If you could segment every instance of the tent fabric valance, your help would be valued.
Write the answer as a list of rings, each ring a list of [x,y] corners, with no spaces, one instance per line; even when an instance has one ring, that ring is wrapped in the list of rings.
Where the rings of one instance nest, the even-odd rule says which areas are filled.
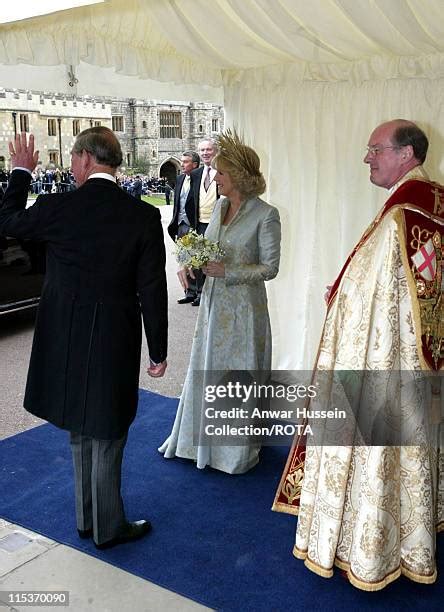
[[[78,65],[80,61],[103,67],[114,67],[118,73],[163,81],[219,86],[241,80],[246,85],[266,85],[272,87],[289,80],[340,81],[361,82],[376,79],[399,78],[434,78],[442,76],[444,71],[444,22],[442,18],[442,0],[292,0],[203,0],[110,0],[105,3],[82,7],[16,22],[0,25],[0,64]]]
[[[0,26],[0,64],[55,65],[63,64],[77,66],[81,61],[101,67],[113,67],[117,73],[129,76],[181,83],[204,83],[216,87],[221,85],[220,70],[204,70],[198,63],[178,54],[149,17],[149,12],[137,8],[138,2],[133,0],[124,2],[112,2],[34,18],[24,21]],[[119,5],[116,11],[113,7],[114,3]]]
[[[264,87],[270,89],[288,84],[306,81],[325,82],[349,82],[355,85],[369,81],[384,81],[389,79],[444,78],[444,52],[421,57],[374,57],[367,60],[360,60],[352,62],[341,62],[329,64],[319,64],[308,62],[294,62],[290,64],[283,64],[243,70],[223,70],[223,84],[229,87],[239,83],[246,88]]]

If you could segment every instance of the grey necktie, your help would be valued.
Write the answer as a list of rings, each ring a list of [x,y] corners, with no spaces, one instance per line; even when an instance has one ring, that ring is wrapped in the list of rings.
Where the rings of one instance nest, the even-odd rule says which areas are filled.
[[[208,189],[210,185],[211,180],[210,173],[210,166],[208,166],[207,169],[207,173],[204,180],[204,185],[205,191],[208,191]]]

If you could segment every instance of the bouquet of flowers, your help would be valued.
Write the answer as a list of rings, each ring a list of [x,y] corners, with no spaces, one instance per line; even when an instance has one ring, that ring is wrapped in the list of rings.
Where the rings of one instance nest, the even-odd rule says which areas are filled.
[[[220,247],[219,242],[214,242],[197,233],[195,230],[190,230],[187,234],[176,240],[176,249],[175,254],[177,262],[183,267],[188,267],[197,269],[203,267],[210,261],[221,261],[225,255],[225,251]]]

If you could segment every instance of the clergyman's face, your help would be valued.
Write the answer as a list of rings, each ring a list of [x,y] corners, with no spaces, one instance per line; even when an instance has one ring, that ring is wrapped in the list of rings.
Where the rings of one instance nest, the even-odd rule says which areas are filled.
[[[216,154],[216,149],[211,141],[204,141],[199,144],[198,151],[203,163],[206,165],[210,165],[212,161]]]
[[[181,161],[181,166],[182,172],[188,175],[190,174],[192,170],[196,168],[198,164],[195,162],[193,162],[192,158],[187,156],[182,156]]]
[[[392,139],[395,128],[391,125],[385,125],[383,124],[374,130],[370,137],[368,144],[368,152],[364,158],[364,162],[370,165],[370,180],[375,185],[389,189],[402,177],[405,171],[402,161],[402,147],[395,146]]]

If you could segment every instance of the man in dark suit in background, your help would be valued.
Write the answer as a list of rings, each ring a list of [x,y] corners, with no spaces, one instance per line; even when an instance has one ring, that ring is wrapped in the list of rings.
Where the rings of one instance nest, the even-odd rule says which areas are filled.
[[[199,166],[200,158],[198,154],[194,151],[185,151],[182,155],[181,162],[181,166],[183,173],[178,176],[176,180],[176,186],[174,192],[174,201],[173,216],[168,228],[168,233],[174,241],[188,233],[192,229],[196,229],[197,217],[195,204],[193,194],[193,188],[191,180],[192,171]],[[196,299],[197,293],[195,279],[188,277],[189,285],[184,297],[178,300],[179,305],[192,302]]]
[[[196,229],[199,234],[204,235],[212,214],[218,195],[218,190],[214,179],[217,171],[211,165],[212,161],[218,152],[217,143],[212,139],[205,139],[200,142],[198,146],[198,150],[203,166],[193,171],[192,175],[193,189],[193,193],[196,211]],[[201,293],[205,279],[203,272],[199,269],[194,271],[195,275],[197,295],[191,306],[199,306]]]
[[[97,548],[105,548],[143,537],[152,528],[148,521],[127,522],[120,491],[122,458],[129,428],[136,414],[141,351],[142,315],[149,349],[150,363],[147,372],[152,376],[163,376],[166,366],[167,340],[167,295],[165,271],[165,251],[159,210],[149,205],[140,203],[117,186],[115,176],[122,159],[120,144],[112,131],[101,126],[88,129],[79,134],[72,150],[72,169],[78,188],[72,192],[39,196],[34,205],[26,209],[28,188],[38,159],[38,151],[34,152],[34,138],[23,133],[9,144],[13,170],[0,210],[0,233],[22,239],[27,238],[43,242],[47,252],[46,277],[38,311],[25,395],[24,406],[31,413],[71,432],[71,444],[74,462],[77,526],[80,538],[93,537]]]
[[[139,175],[136,175],[135,180],[133,184],[132,191],[132,195],[136,198],[140,200],[142,197],[143,186],[142,185],[142,181]]]
[[[170,205],[170,200],[172,189],[168,182],[166,182],[165,185],[164,194],[165,192],[165,201],[166,205]]]

